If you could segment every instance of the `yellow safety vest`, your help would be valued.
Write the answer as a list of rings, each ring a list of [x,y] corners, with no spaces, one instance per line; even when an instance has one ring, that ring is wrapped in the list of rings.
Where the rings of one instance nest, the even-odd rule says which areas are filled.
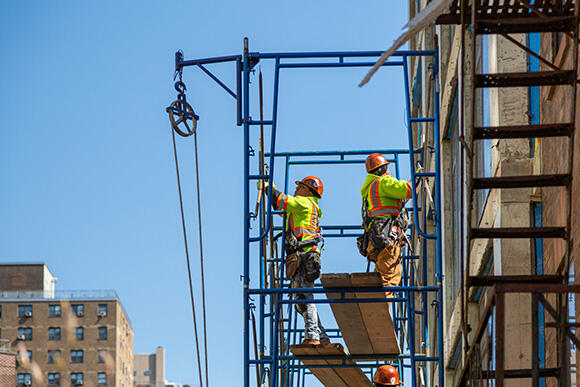
[[[287,230],[293,233],[296,238],[303,241],[315,238],[319,235],[319,217],[323,216],[318,204],[319,198],[312,196],[292,196],[281,193],[275,205],[278,210],[283,209],[287,215]],[[318,250],[318,247],[315,245],[304,248],[305,252],[313,249]]]
[[[390,175],[378,176],[369,173],[361,189],[361,196],[366,199],[367,205],[368,216],[373,217],[398,216],[404,204],[403,200],[411,198],[411,187],[409,182],[403,180],[399,180]]]

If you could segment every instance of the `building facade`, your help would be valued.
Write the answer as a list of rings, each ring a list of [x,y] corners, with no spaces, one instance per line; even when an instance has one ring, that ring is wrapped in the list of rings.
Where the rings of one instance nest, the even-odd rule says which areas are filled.
[[[43,264],[22,265],[23,271],[16,265],[0,265],[0,277],[8,279],[0,283],[9,289],[0,289],[0,332],[2,340],[9,340],[11,346],[17,353],[17,385],[45,386],[49,385],[72,386],[76,385],[128,387],[133,385],[133,333],[131,325],[118,297],[114,291],[58,291],[44,287],[45,277],[39,277],[37,273],[49,271]]]
[[[548,275],[563,276],[571,284],[578,278],[580,238],[580,202],[575,197],[580,188],[578,168],[573,169],[572,186],[571,230],[573,243],[569,274],[562,271],[566,250],[566,241],[557,238],[485,239],[468,240],[466,223],[471,221],[470,228],[513,228],[567,226],[566,188],[556,187],[478,190],[470,198],[467,183],[471,169],[474,177],[490,177],[561,174],[568,173],[570,163],[579,166],[580,136],[574,137],[574,160],[570,160],[570,137],[492,139],[470,142],[474,127],[518,126],[574,122],[578,131],[578,107],[575,118],[571,116],[575,99],[570,85],[477,89],[477,93],[471,94],[471,72],[474,66],[476,74],[521,73],[553,70],[523,49],[518,44],[546,59],[561,69],[574,69],[571,40],[563,33],[510,34],[511,40],[498,35],[474,36],[472,29],[466,29],[462,45],[460,24],[432,24],[409,40],[409,49],[439,49],[440,123],[441,174],[444,274],[444,332],[430,333],[429,348],[436,348],[433,337],[440,334],[444,336],[445,382],[447,386],[456,386],[465,370],[467,343],[472,343],[480,322],[485,318],[486,305],[490,296],[490,286],[465,288],[465,277],[483,277]],[[541,368],[559,367],[564,385],[577,386],[577,359],[574,345],[568,341],[568,365],[556,357],[562,342],[553,328],[556,323],[540,305],[538,323],[533,322],[531,293],[506,293],[505,334],[505,370],[531,369],[534,347]],[[410,68],[415,109],[428,113],[435,103],[426,98],[428,83],[422,81],[430,76],[430,63],[415,62]],[[495,367],[495,322],[493,314],[476,351],[478,367],[479,377]],[[414,133],[417,147],[424,150],[434,146],[431,124],[415,124]],[[574,293],[568,296],[571,323],[577,321],[580,307]],[[424,9],[429,2],[409,0],[410,20]],[[529,377],[505,379],[505,386],[531,386]],[[554,377],[541,379],[541,386],[558,385]],[[532,329],[539,329],[538,343],[532,341]],[[434,164],[427,156],[426,171],[434,171]],[[481,380],[482,385],[495,385],[492,380]],[[472,98],[476,98],[475,109],[470,110]],[[546,296],[555,306],[557,300]],[[428,276],[432,276],[434,268],[429,268]]]
[[[135,386],[140,387],[166,387],[165,376],[165,351],[163,347],[157,347],[155,353],[151,354],[134,354],[134,378]]]

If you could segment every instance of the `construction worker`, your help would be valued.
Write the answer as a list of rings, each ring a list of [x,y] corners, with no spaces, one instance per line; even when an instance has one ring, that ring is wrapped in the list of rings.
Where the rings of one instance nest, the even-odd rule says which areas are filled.
[[[321,262],[319,245],[324,241],[320,234],[319,217],[323,216],[318,204],[323,192],[323,185],[321,180],[314,176],[308,176],[297,182],[294,196],[284,194],[276,189],[275,185],[271,185],[273,197],[272,204],[275,209],[285,211],[287,218],[285,249],[286,253],[285,266],[286,278],[291,280],[290,287],[295,288],[314,288],[314,282],[320,275]],[[310,303],[296,304],[297,311],[303,316],[305,323],[305,336],[303,344],[328,345],[330,341],[320,321],[315,304]],[[312,293],[301,293],[293,295],[295,299],[309,300],[314,298]],[[265,191],[268,186],[266,181],[261,185]]]
[[[373,382],[375,387],[390,387],[404,385],[400,381],[398,372],[396,368],[390,365],[383,365],[377,369],[373,378]]]
[[[400,216],[405,200],[411,198],[411,187],[410,183],[391,176],[386,158],[379,153],[373,153],[367,157],[365,164],[368,173],[365,181],[361,189],[361,193],[363,200],[363,224],[366,232],[362,240],[358,240],[360,253],[375,264],[374,271],[380,273],[384,287],[392,287],[400,284],[402,274],[401,253],[401,246],[405,237],[404,233],[407,227],[407,221]],[[393,298],[393,292],[386,292],[386,298]]]

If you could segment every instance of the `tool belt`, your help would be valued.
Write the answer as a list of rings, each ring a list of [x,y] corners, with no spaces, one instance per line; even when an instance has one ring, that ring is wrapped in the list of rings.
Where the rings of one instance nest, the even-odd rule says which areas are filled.
[[[371,242],[376,251],[380,251],[390,244],[402,243],[408,226],[408,222],[404,218],[400,217],[390,218],[392,217],[375,217],[370,219],[363,235],[357,238],[357,246],[361,255],[365,257],[367,256],[368,243]]]
[[[297,251],[287,255],[285,259],[285,263],[286,279],[292,279],[300,269],[302,271],[306,281],[313,282],[320,277],[321,261],[319,251],[311,251],[305,252]]]

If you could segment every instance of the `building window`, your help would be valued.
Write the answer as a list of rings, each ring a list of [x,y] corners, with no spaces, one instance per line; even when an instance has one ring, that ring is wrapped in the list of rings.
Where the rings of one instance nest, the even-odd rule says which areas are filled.
[[[0,319],[2,316],[2,305],[0,305]]]
[[[25,318],[33,317],[32,316],[32,305],[19,305],[18,308],[18,317]]]
[[[60,340],[61,338],[61,328],[59,327],[49,327],[48,335],[48,339],[51,340]]]
[[[101,317],[106,317],[108,312],[107,304],[99,304],[98,307],[98,316]]]
[[[31,385],[31,374],[29,373],[19,373],[17,376],[17,384],[20,385]]]
[[[47,362],[50,364],[51,364],[55,363],[56,359],[60,358],[61,354],[61,351],[59,350],[49,350],[48,353],[48,358]]]
[[[106,385],[106,373],[102,372],[100,372],[99,374],[98,372],[98,376],[97,383],[99,385]]]
[[[48,376],[48,385],[56,385],[56,386],[60,385],[60,373],[49,373]]]
[[[83,385],[83,373],[71,373],[71,385],[75,386],[76,385]]]
[[[84,358],[83,350],[71,350],[71,363],[83,363],[83,356]]]
[[[24,351],[26,352],[18,351],[16,357],[17,365],[20,366],[27,366],[32,359],[32,352],[33,351],[29,350]]]
[[[107,328],[105,327],[99,327],[98,330],[98,339],[101,340],[106,340],[107,338]]]
[[[84,328],[82,327],[78,327],[74,329],[74,336],[76,340],[83,340],[84,338]]]
[[[72,307],[73,313],[78,317],[83,317],[84,315],[84,304],[73,304]]]
[[[60,317],[61,315],[61,305],[59,304],[55,304],[53,305],[49,305],[49,317]]]
[[[107,352],[106,350],[105,350],[99,350],[98,353],[98,363],[103,363],[106,361],[104,360]]]
[[[32,328],[18,328],[18,335],[17,339],[20,340],[32,340]]]

